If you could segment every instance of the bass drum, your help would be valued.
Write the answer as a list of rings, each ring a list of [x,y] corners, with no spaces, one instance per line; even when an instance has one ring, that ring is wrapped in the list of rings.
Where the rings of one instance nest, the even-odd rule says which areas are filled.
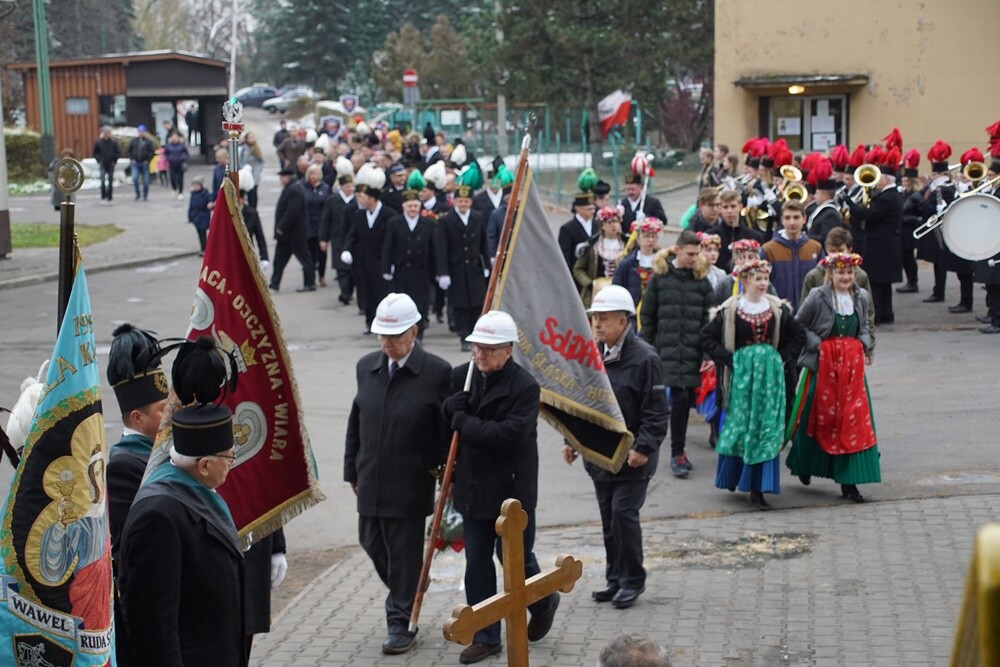
[[[959,198],[952,203],[944,213],[941,228],[943,238],[949,249],[960,258],[976,261],[991,258],[1000,252],[1000,199],[987,194],[973,193]]]

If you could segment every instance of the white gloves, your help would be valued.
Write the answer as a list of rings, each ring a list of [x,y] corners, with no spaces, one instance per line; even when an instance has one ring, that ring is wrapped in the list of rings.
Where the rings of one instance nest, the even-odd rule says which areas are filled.
[[[451,283],[450,276],[446,275],[438,276],[437,281],[438,285],[440,289],[445,290],[449,289]]]
[[[282,553],[276,553],[271,555],[271,584],[272,588],[277,588],[283,581],[286,575],[288,567],[286,556]]]
[[[960,181],[955,183],[956,190],[960,193],[963,193],[971,189],[971,184],[964,181]]]
[[[747,201],[747,206],[754,208],[760,208],[764,202],[764,196],[758,193],[748,196]]]
[[[393,278],[393,274],[389,273],[386,273],[381,275],[385,281],[391,281]]]
[[[777,201],[778,197],[776,193],[773,189],[767,188],[763,194],[763,198],[767,201],[772,203]]]
[[[578,260],[583,255],[586,250],[588,246],[588,242],[582,242],[575,246],[575,256]]]
[[[489,278],[490,274],[490,269],[485,268],[483,269],[484,277],[485,278]]]
[[[260,268],[262,272],[266,271],[270,266],[270,262],[269,261],[265,259],[260,261]]]
[[[346,250],[341,253],[340,258],[343,263],[350,266],[353,262],[353,258],[351,252]]]
[[[647,217],[643,210],[637,210],[635,213],[635,221],[638,222],[643,220]]]

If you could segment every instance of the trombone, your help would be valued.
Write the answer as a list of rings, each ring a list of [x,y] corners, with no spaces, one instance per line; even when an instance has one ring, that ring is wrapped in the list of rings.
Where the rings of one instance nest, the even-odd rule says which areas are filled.
[[[1000,174],[992,179],[983,182],[968,191],[957,196],[939,213],[932,216],[925,222],[914,230],[913,235],[914,239],[919,239],[926,235],[943,223],[946,215],[952,204],[960,198],[975,194],[991,188],[1000,182]],[[981,163],[973,162],[967,165],[963,172],[973,165],[981,165],[985,170],[985,166]]]

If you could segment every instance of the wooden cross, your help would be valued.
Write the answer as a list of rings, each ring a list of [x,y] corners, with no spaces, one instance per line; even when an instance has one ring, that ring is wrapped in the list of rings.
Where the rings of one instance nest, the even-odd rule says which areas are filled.
[[[508,667],[528,667],[527,607],[557,591],[568,593],[572,591],[576,582],[582,575],[583,564],[571,555],[563,554],[556,559],[556,568],[539,574],[525,581],[523,533],[527,526],[528,516],[517,499],[508,499],[502,504],[501,515],[496,522],[496,532],[502,539],[502,556],[504,591],[473,606],[463,605],[457,606],[443,628],[444,639],[465,645],[472,643],[475,632],[503,619],[507,630]]]

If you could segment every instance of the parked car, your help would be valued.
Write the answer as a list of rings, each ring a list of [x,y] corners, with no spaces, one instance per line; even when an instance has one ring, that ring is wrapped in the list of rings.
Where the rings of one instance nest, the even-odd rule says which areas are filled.
[[[298,99],[303,98],[311,100],[316,99],[317,95],[311,88],[300,87],[290,89],[279,95],[263,101],[261,105],[263,109],[273,114],[278,112],[285,113]]]
[[[256,84],[241,89],[235,93],[234,97],[246,107],[261,107],[265,101],[277,95],[277,89],[271,86],[264,84]]]

